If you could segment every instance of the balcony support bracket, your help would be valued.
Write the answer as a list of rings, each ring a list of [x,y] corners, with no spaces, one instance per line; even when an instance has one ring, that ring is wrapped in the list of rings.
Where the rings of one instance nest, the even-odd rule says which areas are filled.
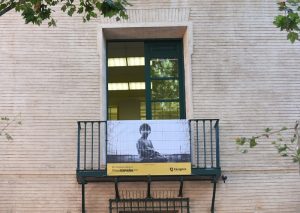
[[[82,184],[82,213],[83,213],[87,212],[85,210],[85,184],[87,183],[83,182],[82,182],[81,186]]]
[[[150,199],[151,197],[151,176],[148,176],[147,181],[147,198]]]
[[[119,179],[117,178],[116,177],[114,183],[115,181],[115,199],[118,200],[120,199],[119,188],[118,187]]]
[[[215,200],[216,192],[217,178],[215,177],[212,182],[213,184],[213,191],[212,200],[211,209],[211,213],[214,213],[215,211]]]
[[[178,197],[183,197],[183,188],[184,180],[182,176],[180,178],[180,185],[179,190]]]

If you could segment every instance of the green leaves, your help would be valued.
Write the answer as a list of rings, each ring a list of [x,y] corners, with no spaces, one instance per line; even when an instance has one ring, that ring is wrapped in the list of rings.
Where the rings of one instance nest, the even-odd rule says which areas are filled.
[[[69,8],[69,9],[67,13],[69,16],[72,16],[74,13],[76,9],[76,7],[73,7]]]
[[[15,127],[16,125],[20,125],[22,124],[20,120],[20,115],[10,118],[6,116],[0,116],[0,140],[1,142],[1,138],[5,137],[4,138],[8,141],[12,141],[14,139],[8,131],[9,128],[11,127]],[[3,137],[1,137],[2,135]]]
[[[296,4],[300,3],[300,0],[287,0],[287,2],[293,5],[298,5]]]
[[[28,23],[32,23],[38,25],[39,25],[45,20],[50,20],[50,21],[53,26],[53,22],[51,19],[51,15],[52,11],[50,7],[55,5],[59,2],[58,1],[48,0],[46,2],[39,0],[26,0],[28,1],[23,0],[25,1],[20,1],[16,3],[15,10],[18,12],[20,12],[24,19],[26,24]]]
[[[282,131],[288,130],[288,128],[286,127],[282,127],[281,130]]]
[[[283,1],[281,2],[276,3],[278,4],[278,7],[279,11],[284,11],[287,7],[286,8],[286,3]]]
[[[129,17],[126,13],[126,6],[130,6],[130,4],[125,0],[113,0],[115,1],[109,0],[100,1],[98,0],[80,0],[78,5],[73,4],[70,0],[66,0],[68,1],[63,5],[61,9],[65,12],[66,11],[69,16],[71,16],[76,12],[83,15],[83,22],[90,21],[92,17],[93,18],[97,18],[100,15],[111,18],[111,17],[115,16],[117,21],[118,20],[122,19],[126,19]]]
[[[299,40],[299,38],[298,33],[294,32],[289,32],[287,36],[287,39],[291,41],[291,43],[293,43],[297,40]]]
[[[276,147],[279,154],[284,157],[287,157],[288,155],[287,150],[288,152],[289,146],[288,148],[287,144],[279,144],[274,147]]]
[[[250,140],[249,145],[250,143],[250,148],[254,148],[257,144],[256,140],[253,136]]]
[[[287,18],[286,17],[282,15],[277,15],[279,16],[276,16],[274,21],[273,22],[274,25],[276,25],[276,27],[280,28],[281,31],[285,29],[287,21]]]
[[[271,132],[272,129],[268,127],[269,128],[267,128],[263,130],[267,133]]]
[[[62,2],[61,10],[69,16],[73,16],[75,12],[78,14],[82,14],[84,22],[88,21],[92,18],[96,18],[100,15],[111,18],[115,16],[116,20],[125,19],[129,18],[126,12],[126,7],[131,5],[125,0],[79,0],[79,4],[74,4],[74,0],[21,0],[17,2],[12,1],[8,0],[0,0],[0,16],[4,14],[13,8],[18,12],[20,12],[24,19],[26,24],[30,23],[38,25],[42,24],[46,19],[48,22],[48,26],[56,26],[56,20],[53,19],[52,14],[54,12],[53,7]]]
[[[274,25],[282,31],[284,30],[288,33],[287,35],[287,39],[292,43],[293,43],[299,39],[300,25],[300,19],[299,15],[300,7],[300,0],[289,0],[287,1],[282,1],[278,3],[278,10],[285,12],[283,13],[285,14],[276,16],[273,22]]]
[[[276,16],[274,22],[272,23],[282,30],[280,31],[284,30],[288,31],[295,30],[299,30],[299,28],[298,24],[300,23],[300,19],[298,13],[291,12],[286,15],[280,15]]]
[[[108,17],[110,18],[114,16],[116,16],[117,20],[122,18],[127,20],[128,16],[126,13],[125,5],[126,6],[130,6],[132,5],[128,3],[127,0],[114,0],[116,1],[108,0],[104,0],[104,1],[101,5],[99,10],[104,17]]]
[[[245,146],[250,148],[254,148],[257,144],[256,137],[253,136],[252,138],[240,137],[238,139],[237,137],[235,141],[238,146]],[[243,150],[241,151],[245,152],[247,151]]]
[[[237,145],[241,145],[241,146],[245,144],[246,142],[246,138],[244,137],[240,137],[242,138],[236,138],[236,143]]]
[[[6,117],[1,117],[1,120],[4,121],[9,121],[10,119],[9,118],[5,116]]]
[[[7,4],[6,2],[2,2],[1,0],[0,7],[0,11],[2,11],[4,9],[9,5],[7,1]]]
[[[295,155],[292,155],[293,159],[293,162],[296,163],[300,163],[300,148],[298,148]]]
[[[300,163],[300,134],[299,136],[300,126],[298,120],[293,128],[291,128],[285,127],[285,126],[278,130],[273,130],[269,127],[264,129],[262,133],[255,136],[247,137],[240,137],[236,138],[235,142],[240,152],[245,153],[247,153],[249,148],[250,149],[255,148],[258,144],[261,139],[269,140],[272,139],[271,143],[276,149],[280,156],[285,157],[291,157],[293,161],[293,162],[297,162]]]
[[[48,22],[48,26],[51,27],[51,26],[55,27],[56,26],[56,22],[53,18]]]
[[[67,8],[66,4],[65,6],[64,4],[61,8],[62,11],[65,12]]]
[[[5,136],[8,141],[13,140],[12,136],[10,134],[6,133],[5,132]]]

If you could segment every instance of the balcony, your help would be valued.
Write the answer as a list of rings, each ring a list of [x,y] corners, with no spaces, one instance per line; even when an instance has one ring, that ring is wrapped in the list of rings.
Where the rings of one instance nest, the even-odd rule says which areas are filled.
[[[108,145],[109,141],[108,136],[109,134],[108,121],[78,121],[77,160],[77,179],[78,183],[82,184],[90,182],[114,182],[117,178],[121,181],[146,181],[150,178],[154,181],[164,181],[189,180],[208,180],[215,181],[219,178],[221,174],[219,150],[219,119],[192,119],[187,121],[187,133],[189,142],[190,152],[189,160],[191,164],[191,172],[187,175],[137,175],[133,176],[129,175],[117,176],[109,175],[108,172],[107,162],[108,158]],[[135,160],[139,156],[131,156],[127,158],[129,162]],[[173,159],[178,157],[174,155],[168,157]]]

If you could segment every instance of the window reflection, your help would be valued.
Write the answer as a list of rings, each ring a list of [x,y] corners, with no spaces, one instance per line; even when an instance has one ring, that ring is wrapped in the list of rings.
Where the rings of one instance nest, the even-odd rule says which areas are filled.
[[[180,117],[179,108],[179,102],[153,102],[152,105],[152,115],[153,119],[177,119]]]
[[[172,99],[179,99],[179,85],[178,80],[153,80],[152,83],[152,100],[156,100],[165,99],[163,100]]]
[[[153,59],[149,61],[151,62],[150,63],[151,75],[152,79],[154,77],[178,77],[178,59]]]

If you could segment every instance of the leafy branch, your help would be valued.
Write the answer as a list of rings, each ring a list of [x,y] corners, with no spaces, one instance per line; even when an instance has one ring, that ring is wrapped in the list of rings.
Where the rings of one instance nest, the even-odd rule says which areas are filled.
[[[273,24],[282,31],[286,31],[288,33],[287,35],[287,39],[292,43],[296,42],[294,41],[299,41],[300,25],[300,18],[299,14],[300,10],[300,0],[281,0],[278,4],[278,10],[284,12],[282,15],[277,15],[274,20]]]
[[[26,24],[30,23],[38,25],[42,24],[44,20],[48,21],[48,26],[56,26],[56,21],[52,15],[55,11],[53,8],[57,5],[61,5],[61,10],[71,16],[75,13],[81,14],[84,22],[88,21],[92,18],[96,18],[100,15],[101,16],[112,18],[111,17],[115,16],[116,20],[125,19],[129,18],[126,12],[126,6],[132,6],[125,0],[77,0],[75,3],[74,0],[0,0],[0,17],[8,12],[14,8],[16,12],[20,12],[24,19]]]
[[[247,153],[249,149],[256,147],[259,143],[260,139],[270,139],[276,137],[274,138],[276,139],[272,140],[272,143],[277,150],[280,155],[284,157],[291,157],[295,163],[299,163],[300,165],[300,140],[299,131],[300,127],[299,122],[298,120],[293,127],[288,128],[286,127],[281,127],[283,128],[277,130],[273,130],[269,128],[264,129],[263,133],[250,137],[238,137],[235,141],[238,146],[238,149],[243,153]],[[282,134],[289,131],[292,132],[292,136],[286,137]]]
[[[6,116],[0,117],[0,137],[3,136],[4,136],[7,141],[10,141],[14,139],[8,131],[10,127],[14,124],[20,125],[22,124],[20,120],[20,115],[19,115],[17,116],[16,116],[11,119],[10,118]]]

